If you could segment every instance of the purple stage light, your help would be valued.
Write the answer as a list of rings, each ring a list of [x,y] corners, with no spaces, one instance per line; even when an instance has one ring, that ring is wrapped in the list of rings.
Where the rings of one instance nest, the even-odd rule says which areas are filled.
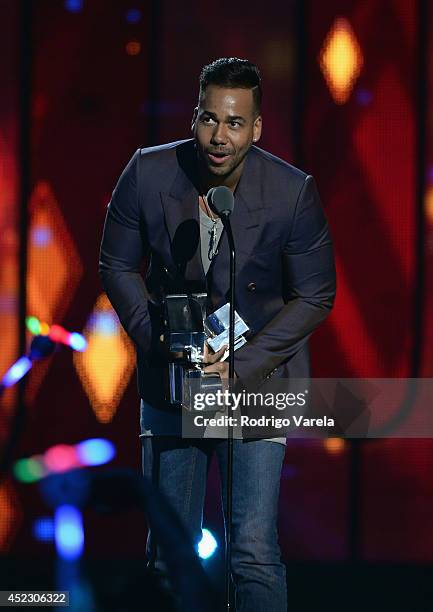
[[[126,13],[126,21],[131,24],[134,24],[139,22],[141,18],[141,12],[139,9],[131,8],[133,9],[129,9]]]
[[[50,228],[46,226],[39,226],[32,229],[31,240],[35,246],[42,247],[46,246],[51,241],[52,237],[52,233]]]
[[[30,370],[32,366],[32,362],[29,358],[24,356],[17,360],[5,374],[1,382],[2,386],[9,387],[13,385],[17,382]]]

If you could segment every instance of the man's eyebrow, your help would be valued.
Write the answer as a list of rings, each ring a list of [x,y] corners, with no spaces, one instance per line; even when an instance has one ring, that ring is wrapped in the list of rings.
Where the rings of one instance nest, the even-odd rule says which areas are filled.
[[[228,115],[225,120],[233,121],[235,121],[233,120],[245,122],[245,118],[241,116],[233,115]],[[201,114],[205,114],[214,119],[217,119],[217,115],[214,113],[210,111],[203,109]]]
[[[235,121],[233,120],[240,121],[245,122],[245,121],[244,117],[240,116],[233,115],[229,115],[227,118],[231,121]]]

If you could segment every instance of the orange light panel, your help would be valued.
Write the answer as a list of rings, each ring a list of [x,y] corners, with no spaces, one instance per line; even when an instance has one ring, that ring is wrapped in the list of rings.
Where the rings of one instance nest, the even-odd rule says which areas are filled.
[[[59,322],[70,303],[82,273],[82,267],[77,251],[64,222],[55,198],[48,183],[41,181],[35,187],[30,204],[30,218],[28,256],[28,308],[28,312],[42,321],[53,322]]]
[[[340,438],[327,438],[324,442],[325,447],[328,452],[336,454],[341,452],[345,449],[346,445],[346,443],[344,439]]]
[[[33,191],[29,207],[30,218],[28,248],[27,297],[27,313],[49,324],[61,321],[74,295],[82,274],[82,265],[76,248],[67,228],[54,195],[49,184],[44,181],[39,181]],[[26,392],[26,401],[31,403],[51,363],[51,358],[42,361],[29,374]]]
[[[101,294],[97,301],[83,333],[88,343],[87,351],[81,352],[74,352],[74,364],[82,384],[98,420],[103,423],[107,423],[112,420],[125,389],[128,384],[135,366],[136,359],[134,346],[124,331],[105,294]]]
[[[363,64],[363,58],[362,53],[354,32],[348,20],[339,16],[335,21],[331,29],[326,38],[319,57],[319,63],[332,96],[334,100],[337,104],[344,104],[349,98],[355,82],[359,75]]]

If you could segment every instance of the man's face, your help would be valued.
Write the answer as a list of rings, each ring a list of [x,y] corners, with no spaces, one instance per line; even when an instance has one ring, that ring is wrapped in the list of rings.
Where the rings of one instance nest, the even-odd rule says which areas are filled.
[[[252,89],[239,88],[226,88],[213,85],[209,85],[203,93],[198,106],[194,111],[192,123],[192,129],[198,148],[200,158],[208,173],[223,180],[237,169],[242,170],[242,163],[252,143],[257,142],[261,134],[261,117],[255,114]]]

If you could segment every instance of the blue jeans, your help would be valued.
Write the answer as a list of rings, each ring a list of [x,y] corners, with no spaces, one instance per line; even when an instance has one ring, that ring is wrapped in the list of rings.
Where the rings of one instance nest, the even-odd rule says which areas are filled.
[[[279,443],[262,440],[234,440],[233,485],[232,562],[231,570],[236,592],[236,611],[241,612],[286,612],[287,606],[285,566],[281,561],[277,529],[278,505],[281,470],[286,447]],[[189,440],[166,436],[143,438],[143,474],[153,481],[165,495],[180,518],[195,544],[200,542],[207,475],[212,455],[216,451],[221,480],[224,515],[226,515],[226,498],[227,440]],[[150,533],[147,546],[148,561],[157,571],[164,572],[164,564],[161,559],[158,547],[154,544]]]

